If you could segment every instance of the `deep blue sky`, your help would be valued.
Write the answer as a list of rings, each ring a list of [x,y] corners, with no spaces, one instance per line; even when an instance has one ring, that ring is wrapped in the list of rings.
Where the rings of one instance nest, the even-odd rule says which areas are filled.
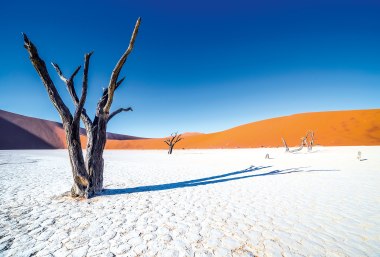
[[[59,121],[59,117],[49,100],[44,88],[30,62],[22,42],[21,32],[25,32],[36,45],[46,62],[56,61],[68,76],[82,62],[84,53],[94,50],[90,69],[89,92],[86,109],[93,116],[96,103],[108,81],[113,67],[126,48],[136,19],[141,16],[142,22],[135,47],[122,72],[128,78],[116,95],[113,108],[132,106],[135,112],[121,114],[109,123],[109,131],[133,135],[151,137],[165,136],[174,131],[214,132],[257,120],[303,112],[318,111],[379,108],[380,86],[380,1],[244,1],[239,0],[229,1],[121,1],[26,1],[12,0],[1,4],[0,26],[1,30],[0,67],[0,109],[36,117]],[[51,75],[67,104],[73,106],[64,86],[51,68]],[[76,85],[80,91],[81,76],[77,76]]]

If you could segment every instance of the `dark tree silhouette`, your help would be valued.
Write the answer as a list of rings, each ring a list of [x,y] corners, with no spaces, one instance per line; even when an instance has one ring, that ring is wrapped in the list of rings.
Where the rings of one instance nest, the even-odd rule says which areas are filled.
[[[176,143],[177,143],[184,138],[181,138],[181,134],[178,134],[178,132],[175,133],[172,133],[170,137],[169,137],[164,141],[168,146],[169,147],[168,154],[172,154],[173,149]]]
[[[138,31],[142,18],[138,18],[133,31],[128,48],[123,54],[113,70],[111,76],[108,87],[103,93],[97,105],[95,117],[91,120],[84,107],[86,99],[88,83],[88,75],[91,53],[85,54],[84,61],[82,91],[79,98],[74,86],[74,79],[81,68],[81,65],[77,68],[70,77],[65,77],[60,68],[56,63],[52,63],[60,78],[65,83],[76,108],[74,113],[72,114],[67,106],[63,101],[54,84],[50,76],[44,61],[41,59],[35,46],[24,33],[24,46],[28,52],[31,62],[42,81],[48,93],[50,99],[60,115],[65,132],[74,183],[71,189],[71,195],[74,197],[83,197],[87,198],[101,192],[103,188],[103,175],[104,165],[103,154],[106,141],[106,135],[107,123],[116,115],[124,111],[132,111],[132,108],[121,108],[111,113],[110,110],[113,100],[115,90],[120,86],[124,79],[119,79],[119,75],[121,70],[133,48]],[[86,156],[84,159],[80,138],[80,118],[84,124],[87,136]]]

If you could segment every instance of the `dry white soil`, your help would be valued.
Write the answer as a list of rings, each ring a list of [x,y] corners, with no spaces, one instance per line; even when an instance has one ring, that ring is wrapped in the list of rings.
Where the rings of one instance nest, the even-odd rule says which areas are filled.
[[[70,189],[72,179],[66,150],[26,151],[0,151],[0,256],[233,256],[380,256],[380,147],[317,147],[311,153],[303,152],[296,154],[284,153],[282,149],[190,150],[175,150],[171,157],[164,151],[105,151],[105,190],[103,194],[89,200],[76,201],[61,195]],[[362,162],[356,159],[358,150],[362,152]],[[268,152],[271,159],[264,158]]]

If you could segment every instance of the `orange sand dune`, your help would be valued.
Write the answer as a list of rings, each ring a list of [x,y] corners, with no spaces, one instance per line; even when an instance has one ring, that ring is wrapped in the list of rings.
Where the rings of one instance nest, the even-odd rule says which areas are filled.
[[[243,125],[227,130],[211,134],[191,135],[186,137],[176,145],[176,148],[239,148],[262,147],[276,147],[282,145],[281,137],[284,137],[290,147],[300,144],[300,138],[304,136],[309,129],[315,131],[315,143],[327,146],[362,145],[380,145],[380,109],[374,109],[371,110],[338,111],[307,113],[292,115],[255,122]],[[166,149],[166,145],[162,139],[145,139],[143,140],[108,140],[106,147],[109,149]]]
[[[301,137],[309,130],[315,131],[315,143],[327,146],[360,145],[380,145],[380,109],[371,110],[339,111],[297,114],[250,123],[227,130],[210,134],[188,133],[183,134],[184,139],[177,144],[175,148],[239,148],[262,147],[276,147],[282,145],[281,137],[285,138],[289,146],[298,145]],[[60,123],[15,114],[0,110],[0,149],[54,149],[66,147],[65,134]],[[156,139],[145,139],[123,135],[108,133],[106,149],[166,149],[167,147],[162,138]],[[82,146],[85,146],[85,136],[81,136]]]

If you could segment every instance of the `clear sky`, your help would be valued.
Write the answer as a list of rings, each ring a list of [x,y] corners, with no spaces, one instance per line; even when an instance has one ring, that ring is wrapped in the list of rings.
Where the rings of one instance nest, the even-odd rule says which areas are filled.
[[[86,107],[92,117],[97,102],[109,78],[115,64],[128,45],[130,36],[137,18],[143,17],[135,47],[122,72],[126,80],[116,94],[113,108],[132,106],[135,112],[120,114],[110,122],[108,131],[138,136],[153,137],[165,136],[175,131],[215,132],[253,121],[296,113],[318,111],[380,108],[380,1],[351,0],[341,1],[326,0],[318,1],[244,1],[240,0],[144,1],[111,0],[73,1],[29,1],[11,0],[1,4],[0,26],[1,30],[0,67],[0,109],[30,116],[59,121],[59,116],[49,100],[46,92],[23,47],[21,32],[25,32],[36,45],[46,62],[57,61],[65,74],[69,74],[82,63],[84,53],[95,50],[90,67],[89,90]],[[68,105],[73,106],[63,83],[58,78],[54,70],[49,66],[53,80]],[[77,76],[76,85],[80,91],[81,76]]]

